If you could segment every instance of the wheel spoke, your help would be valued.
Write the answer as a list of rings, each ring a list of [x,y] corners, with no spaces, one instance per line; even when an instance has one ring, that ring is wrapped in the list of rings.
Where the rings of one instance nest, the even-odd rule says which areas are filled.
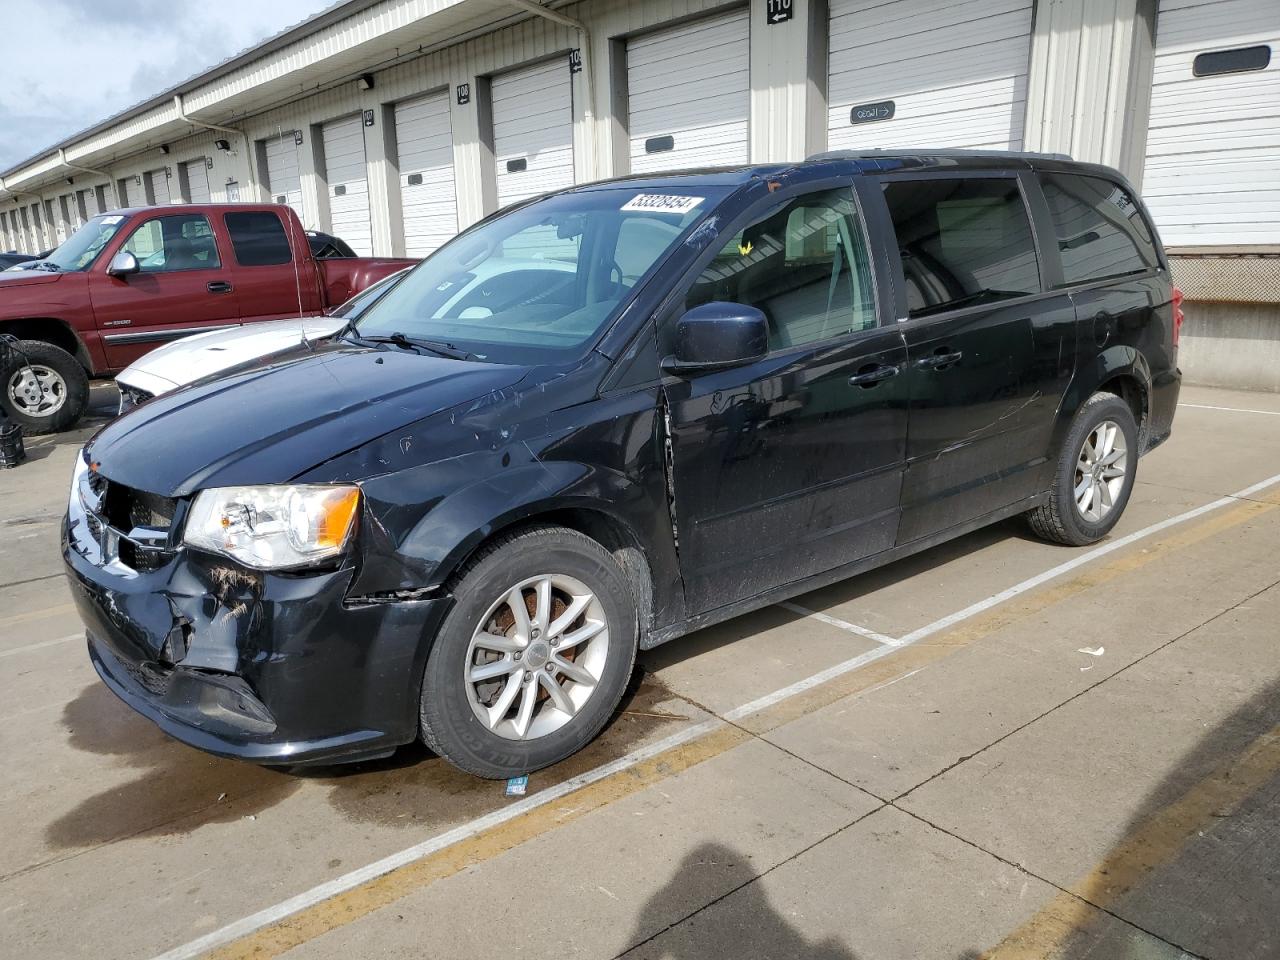
[[[523,643],[527,643],[530,636],[531,624],[522,589],[517,587],[510,592],[507,601],[515,620],[515,637]]]
[[[554,677],[544,671],[539,673],[539,682],[548,692],[556,708],[570,716],[576,714],[576,706],[562,686]]]
[[[1099,486],[1102,509],[1109,510],[1113,505],[1113,500],[1109,483],[1101,482]]]
[[[491,729],[495,728],[505,717],[521,688],[523,677],[521,673],[513,673],[495,704],[487,709],[488,717],[488,724]]]
[[[506,653],[512,653],[522,649],[525,646],[516,639],[485,632],[476,633],[474,642],[476,647]]]
[[[477,683],[493,679],[507,674],[519,668],[519,664],[506,658],[474,666],[470,673],[470,682]]]
[[[1096,519],[1100,518],[1101,514],[1100,502],[1101,498],[1100,490],[1101,484],[1094,482],[1091,487],[1091,498],[1089,510],[1090,516]]]
[[[538,693],[538,684],[533,682],[524,683],[520,706],[514,722],[515,731],[522,740],[527,734],[532,721]]]
[[[562,651],[573,647],[599,634],[605,627],[605,622],[594,620],[588,620],[583,626],[571,633],[563,635],[556,644],[556,650]]]
[[[544,577],[536,583],[536,598],[534,624],[542,633],[546,633],[549,625],[552,605],[552,585],[550,577]]]
[[[1122,459],[1125,455],[1125,450],[1118,448],[1113,448],[1111,452],[1109,453],[1098,462],[1103,466],[1109,466]]]
[[[596,678],[580,665],[557,656],[553,658],[554,665],[569,678],[583,684],[593,685],[597,682]]]
[[[1077,498],[1077,505],[1082,513],[1087,513],[1092,496],[1093,486],[1092,476],[1086,475],[1085,479],[1077,490],[1082,491]]]
[[[1107,480],[1114,479],[1118,477],[1123,477],[1125,472],[1123,467],[1112,466],[1103,470],[1102,475],[1102,479]]]
[[[573,597],[566,609],[548,628],[547,632],[549,638],[555,638],[561,634],[579,618],[592,601],[594,597],[587,595]]]

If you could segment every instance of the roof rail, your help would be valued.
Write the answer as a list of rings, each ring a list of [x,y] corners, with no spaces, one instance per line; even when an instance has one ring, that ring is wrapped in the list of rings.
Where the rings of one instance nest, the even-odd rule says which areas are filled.
[[[1009,158],[1072,161],[1070,154],[1021,151],[949,148],[921,148],[889,149],[877,148],[868,150],[838,150],[821,152],[807,157],[808,161],[840,159],[879,159],[895,157],[983,158]]]

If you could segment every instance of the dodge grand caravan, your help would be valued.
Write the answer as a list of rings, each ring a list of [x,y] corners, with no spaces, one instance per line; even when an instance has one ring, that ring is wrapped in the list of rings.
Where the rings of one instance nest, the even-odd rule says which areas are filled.
[[[1105,537],[1126,507],[1140,456],[1169,436],[1178,390],[1179,299],[1150,219],[1132,187],[1115,170],[1036,154],[828,154],[806,162],[623,179],[573,188],[503,210],[451,240],[348,328],[149,401],[106,427],[85,447],[72,483],[62,551],[95,668],[113,692],[178,739],[213,753],[280,765],[379,757],[417,737],[457,766],[487,778],[526,773],[572,754],[603,728],[621,698],[637,650],[857,573],[1019,513],[1041,537],[1078,546]]]

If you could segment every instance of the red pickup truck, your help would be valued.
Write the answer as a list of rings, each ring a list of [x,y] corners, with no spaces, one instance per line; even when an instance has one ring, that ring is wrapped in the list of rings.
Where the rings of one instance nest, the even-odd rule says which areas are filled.
[[[95,217],[31,270],[0,272],[0,332],[17,336],[30,364],[12,363],[0,373],[0,401],[9,415],[33,433],[66,429],[82,415],[88,400],[88,377],[115,373],[154,347],[183,335],[256,321],[321,314],[385,276],[417,261],[402,259],[361,258],[315,259],[304,228],[291,208],[284,205],[204,204],[122,209]]]

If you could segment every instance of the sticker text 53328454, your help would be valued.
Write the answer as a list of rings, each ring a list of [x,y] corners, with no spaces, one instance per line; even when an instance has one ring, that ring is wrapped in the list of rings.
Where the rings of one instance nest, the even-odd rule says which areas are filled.
[[[634,211],[684,214],[695,208],[703,201],[702,197],[672,195],[646,194],[640,194],[633,198],[620,208],[624,211]]]

